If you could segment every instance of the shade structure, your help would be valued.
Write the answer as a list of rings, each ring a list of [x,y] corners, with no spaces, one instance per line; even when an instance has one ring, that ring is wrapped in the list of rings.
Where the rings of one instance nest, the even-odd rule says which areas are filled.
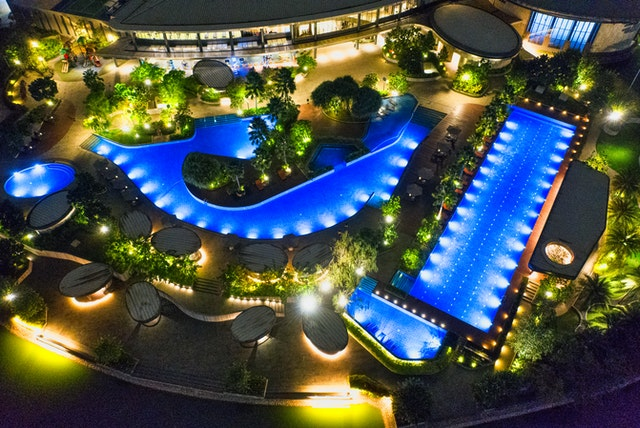
[[[434,172],[431,168],[423,167],[418,170],[418,179],[421,180],[428,180],[434,177]]]
[[[198,251],[201,246],[201,241],[198,235],[192,230],[182,227],[170,227],[161,230],[153,235],[151,240],[152,244],[158,251],[175,256],[180,256],[192,254]]]
[[[54,228],[61,224],[70,217],[74,210],[73,206],[69,203],[67,197],[69,191],[61,191],[50,195],[40,200],[30,211],[27,218],[27,222],[31,228],[37,231],[46,231]]]
[[[330,355],[334,355],[344,350],[348,343],[348,335],[346,327],[341,317],[330,308],[321,307],[304,316],[302,324],[304,334],[309,340],[320,352]]]
[[[276,320],[276,314],[274,310],[267,306],[262,305],[252,307],[242,312],[236,317],[231,326],[231,331],[234,339],[243,344],[252,344],[267,338]]]
[[[140,237],[147,237],[151,234],[152,228],[152,223],[149,217],[144,213],[138,210],[134,210],[126,213],[121,217],[119,222],[120,228],[124,235],[131,239],[136,239]]]
[[[224,89],[233,79],[233,72],[230,67],[221,61],[206,59],[207,60],[202,60],[195,64],[193,68],[193,73],[201,83],[211,88],[220,89]]]
[[[260,273],[270,269],[283,269],[287,264],[288,260],[288,256],[283,250],[283,249],[271,244],[251,244],[241,249],[239,253],[240,261],[252,271]]]
[[[332,250],[329,245],[322,243],[314,243],[303,248],[297,251],[294,255],[292,264],[296,270],[313,272],[317,267],[326,268],[333,258]]]
[[[127,289],[125,298],[127,309],[131,317],[139,323],[148,324],[155,320],[159,319],[161,312],[161,301],[157,289],[151,284],[145,281],[141,281],[133,284]]]
[[[413,198],[419,196],[423,194],[423,190],[422,187],[415,183],[412,183],[407,186],[407,195]]]
[[[73,270],[63,277],[59,285],[59,292],[65,296],[74,298],[79,301],[92,301],[97,300],[105,296],[108,289],[111,284],[113,276],[113,271],[111,267],[102,263],[90,263],[81,266]]]

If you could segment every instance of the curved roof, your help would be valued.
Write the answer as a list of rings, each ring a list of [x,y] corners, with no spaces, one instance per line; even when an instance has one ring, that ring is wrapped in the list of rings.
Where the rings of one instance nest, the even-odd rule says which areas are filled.
[[[149,282],[143,281],[132,284],[127,290],[125,298],[128,311],[132,318],[136,321],[142,323],[148,323],[160,316],[161,310],[161,301],[157,289]]]
[[[260,243],[258,244],[252,244],[242,248],[239,253],[240,260],[250,271],[261,273],[269,269],[282,269],[288,264],[288,255],[280,248],[272,244]]]
[[[430,25],[437,34],[441,38],[451,45],[468,53],[485,58],[500,59],[511,58],[518,54],[522,44],[522,39],[514,28],[497,17],[483,10],[470,6],[458,4],[446,4],[435,9],[429,18]]]
[[[234,338],[241,343],[248,343],[257,341],[269,334],[276,320],[276,314],[274,310],[267,306],[255,306],[244,311],[236,317],[231,326],[231,331]]]
[[[197,62],[193,67],[193,75],[197,77],[201,83],[211,88],[222,89],[226,88],[233,79],[234,77],[232,69],[229,66],[222,62],[217,60],[206,59]]]
[[[108,24],[118,30],[177,31],[213,31],[226,29],[259,28],[265,26],[284,24],[354,13],[373,9],[394,3],[398,0],[380,0],[376,1],[358,0],[319,0],[308,2],[297,0],[245,0],[231,4],[227,1],[219,0],[191,0],[187,2],[180,0],[129,0],[115,12],[114,16]]]
[[[509,0],[513,3],[533,10],[555,15],[560,15],[577,19],[607,22],[630,22],[637,23],[640,19],[640,0],[574,0],[568,1],[546,0]]]
[[[170,227],[161,230],[154,234],[151,239],[152,244],[156,250],[174,256],[180,256],[193,254],[201,248],[201,241],[198,235],[193,231],[189,229],[181,227]]]
[[[348,333],[341,316],[328,308],[321,307],[316,309],[314,313],[303,318],[303,331],[306,336],[318,350],[326,354],[333,355],[345,349],[348,343]]]
[[[75,298],[88,296],[111,284],[113,273],[112,267],[102,263],[89,263],[79,267],[66,274],[61,281],[59,285],[59,292],[65,296]]]

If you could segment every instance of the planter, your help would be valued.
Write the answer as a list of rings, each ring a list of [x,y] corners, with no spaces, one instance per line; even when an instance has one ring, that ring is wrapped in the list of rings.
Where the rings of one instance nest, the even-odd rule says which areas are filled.
[[[469,169],[466,167],[464,167],[463,172],[465,175],[472,176],[476,174],[477,168]],[[477,156],[477,151],[476,154]],[[484,156],[484,153],[483,154]]]

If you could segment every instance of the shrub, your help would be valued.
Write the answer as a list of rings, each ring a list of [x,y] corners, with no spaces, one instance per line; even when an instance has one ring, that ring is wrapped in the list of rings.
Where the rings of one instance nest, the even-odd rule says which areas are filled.
[[[13,314],[25,322],[36,325],[44,325],[46,321],[46,315],[47,307],[43,298],[34,289],[24,286],[15,286],[10,290],[14,297],[10,302],[10,307]]]
[[[262,396],[264,393],[266,378],[252,373],[247,367],[245,362],[236,362],[230,367],[225,380],[225,389],[230,392],[258,396]]]
[[[122,343],[119,339],[113,336],[103,336],[98,341],[94,349],[96,356],[97,362],[109,366],[117,365],[125,360],[127,356]]]
[[[213,190],[221,187],[231,182],[231,177],[228,165],[221,162],[213,156],[196,152],[188,154],[184,162],[182,171],[185,182],[199,188]]]

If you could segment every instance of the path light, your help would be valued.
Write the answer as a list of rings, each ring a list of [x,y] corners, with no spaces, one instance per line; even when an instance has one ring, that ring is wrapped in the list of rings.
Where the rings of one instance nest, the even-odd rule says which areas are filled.
[[[394,218],[392,215],[389,215],[385,216],[385,222],[389,224],[394,222],[395,219]]]
[[[10,293],[6,295],[5,294],[4,299],[5,301],[10,302],[14,300],[16,296],[15,295],[14,293]]]
[[[461,80],[464,81],[469,81],[471,78],[471,74],[467,72],[465,73],[461,76]]]
[[[109,228],[107,225],[101,225],[99,229],[100,233],[104,234],[108,233],[110,229]]]
[[[144,84],[147,86],[151,86],[152,83],[150,79],[145,79]]]
[[[364,268],[360,266],[361,267],[356,268],[355,273],[359,276],[363,276],[364,274]]]
[[[609,121],[616,122],[623,118],[623,111],[619,110],[612,110],[607,117]]]

